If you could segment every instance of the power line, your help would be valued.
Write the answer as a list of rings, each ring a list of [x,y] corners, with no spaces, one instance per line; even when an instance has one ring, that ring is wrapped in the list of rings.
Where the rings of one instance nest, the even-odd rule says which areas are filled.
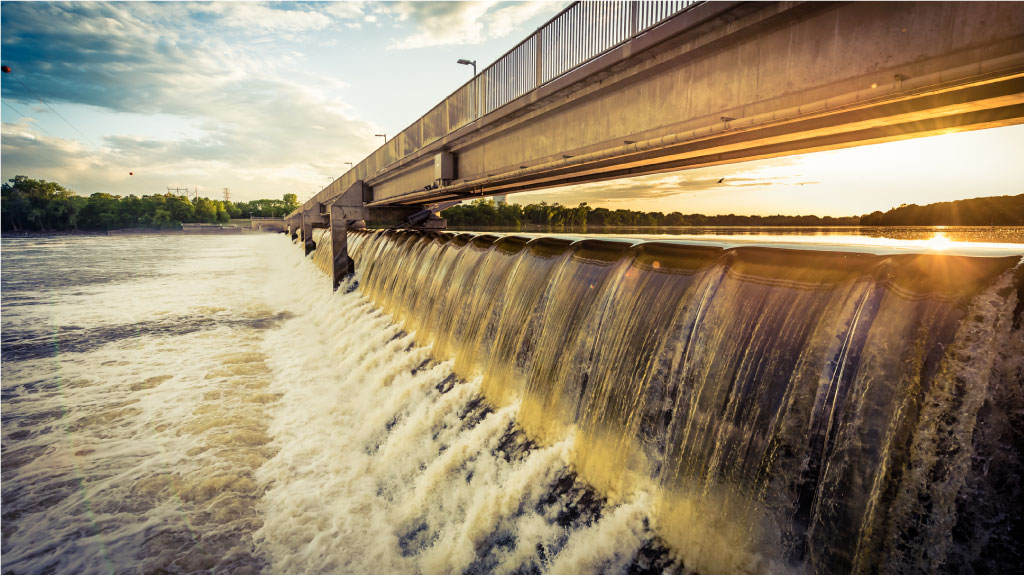
[[[33,95],[56,115],[61,119],[70,127],[87,141],[95,146],[100,147],[92,139],[87,136],[62,115],[58,112],[37,93],[33,90],[16,75],[12,73],[8,72],[10,74],[28,91]]]
[[[194,191],[187,186],[183,188],[175,186],[176,187],[167,186],[167,192],[184,197],[190,201],[197,201],[199,198],[199,187],[195,186]]]
[[[27,120],[32,120],[27,116],[22,113],[16,108],[12,105],[6,101],[0,100],[4,104],[5,104],[21,116]],[[33,127],[37,128],[52,137],[56,139],[58,138],[38,124],[33,124]]]

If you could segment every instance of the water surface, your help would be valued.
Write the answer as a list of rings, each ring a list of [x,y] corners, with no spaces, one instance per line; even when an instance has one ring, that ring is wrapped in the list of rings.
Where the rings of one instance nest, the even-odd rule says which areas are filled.
[[[961,245],[955,240],[858,244],[821,237],[813,245],[764,236],[587,238],[391,232],[350,237],[358,273],[334,292],[322,268],[330,255],[319,248],[308,258],[282,235],[4,238],[2,288],[2,552],[5,573],[712,573],[845,572],[883,568],[918,570],[995,569],[1016,564],[1021,460],[1012,438],[1021,436],[1019,384],[1024,346],[1018,319],[1020,244]]]

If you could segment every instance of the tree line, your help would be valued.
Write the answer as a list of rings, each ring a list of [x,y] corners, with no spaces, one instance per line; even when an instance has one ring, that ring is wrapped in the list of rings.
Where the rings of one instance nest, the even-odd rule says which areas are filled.
[[[795,216],[779,215],[763,216],[684,214],[680,212],[648,212],[620,209],[592,208],[584,202],[575,207],[543,203],[523,206],[483,199],[449,208],[443,212],[448,224],[455,227],[520,227],[524,225],[584,227],[756,226],[926,226],[932,225],[1011,226],[1024,225],[1024,194],[1015,196],[997,196],[938,203],[922,206],[905,204],[885,212],[877,211],[867,215],[840,217],[804,215]]]
[[[3,231],[43,231],[100,230],[143,227],[163,229],[180,227],[184,223],[226,223],[232,218],[247,218],[252,216],[283,217],[298,207],[297,195],[285,194],[281,200],[263,199],[246,202],[227,202],[205,198],[189,199],[184,196],[168,194],[118,196],[105,193],[95,193],[87,197],[78,195],[57,183],[17,176],[2,185],[2,197],[0,201],[0,219]]]
[[[831,226],[1024,225],[1024,194],[1014,196],[997,196],[921,205],[911,204],[860,216],[834,217],[774,215],[770,216],[716,215],[650,212],[621,209],[592,208],[584,202],[575,207],[546,203],[519,205],[483,199],[445,209],[443,215],[452,227],[501,227],[520,228],[527,225],[582,228],[589,227],[763,226]],[[104,193],[80,196],[57,183],[17,176],[2,186],[2,231],[41,231],[104,230],[135,227],[174,228],[184,223],[227,223],[231,218],[282,217],[298,208],[296,194],[284,194],[281,200],[263,199],[246,202],[227,202],[205,198],[191,199],[171,194],[117,196]]]
[[[1010,226],[1024,226],[1024,194],[1013,196],[995,196],[929,204],[922,206],[914,204],[904,204],[885,212],[877,211],[861,217],[861,225],[870,226],[969,225]]]
[[[860,217],[776,216],[760,216],[685,214],[678,212],[649,212],[621,209],[592,208],[584,202],[575,207],[543,202],[522,206],[508,203],[498,204],[490,200],[478,200],[471,203],[452,207],[444,211],[443,215],[451,226],[500,226],[519,227],[526,225],[557,227],[668,227],[691,226],[829,226],[860,225]]]

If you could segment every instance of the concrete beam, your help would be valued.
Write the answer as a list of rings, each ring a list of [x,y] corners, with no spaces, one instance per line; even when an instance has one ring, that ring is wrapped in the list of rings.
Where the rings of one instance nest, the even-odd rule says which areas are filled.
[[[336,207],[341,210],[340,215],[349,220],[367,220],[365,206],[366,202],[372,199],[372,191],[363,180],[358,180],[330,202],[331,208]]]
[[[373,192],[365,182],[361,180],[356,182],[345,191],[333,199],[329,204],[332,208],[336,207],[341,210],[340,214],[349,222],[363,221],[386,225],[393,225],[407,222],[409,217],[422,209],[418,206],[366,206],[367,202],[372,200]],[[438,228],[437,221],[432,221],[433,229],[446,229],[443,227]]]

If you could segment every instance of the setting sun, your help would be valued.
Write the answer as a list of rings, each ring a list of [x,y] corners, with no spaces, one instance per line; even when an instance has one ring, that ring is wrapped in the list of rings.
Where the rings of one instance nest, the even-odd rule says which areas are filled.
[[[937,232],[933,237],[926,241],[928,249],[931,249],[941,251],[946,249],[954,243],[942,232]]]

